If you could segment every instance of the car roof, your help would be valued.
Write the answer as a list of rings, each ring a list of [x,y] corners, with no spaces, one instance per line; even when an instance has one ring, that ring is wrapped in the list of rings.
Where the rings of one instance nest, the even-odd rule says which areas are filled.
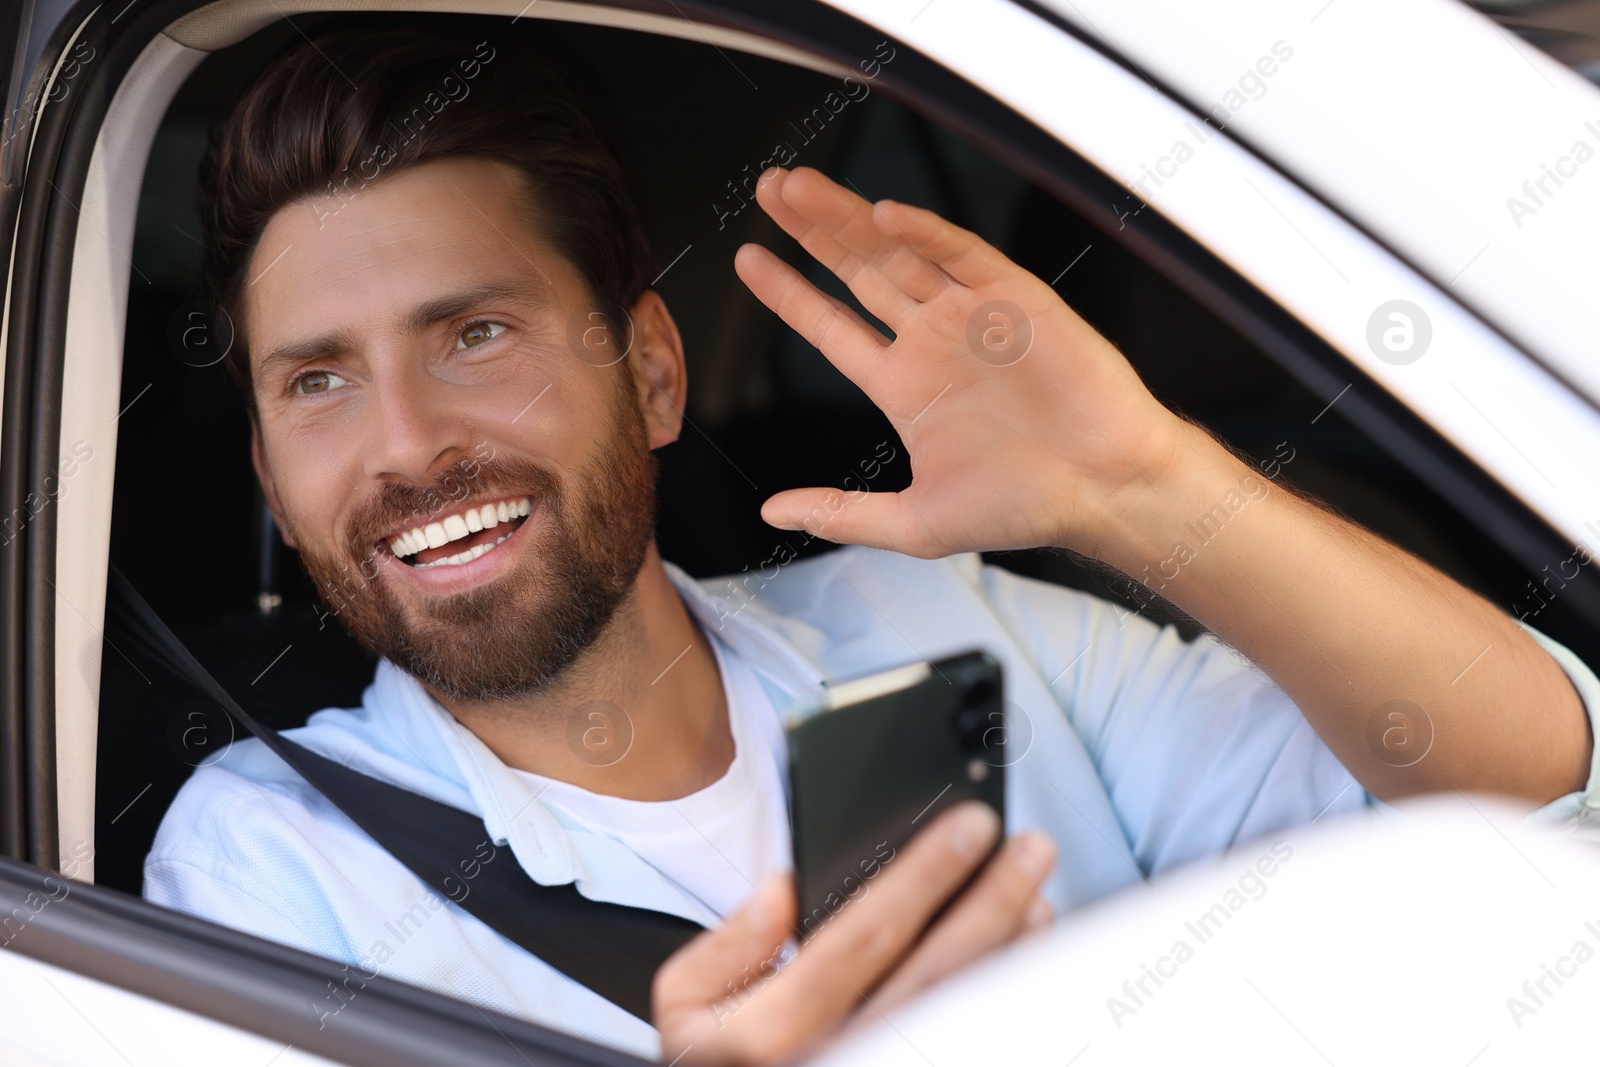
[[[1290,6],[1265,0],[1225,4],[1197,4],[1176,0],[1042,0],[1045,6],[1204,114],[1280,43],[1293,51],[1293,60],[1242,108],[1225,112],[1230,132],[1479,314],[1592,402],[1600,401],[1600,323],[1594,314],[1600,267],[1600,88],[1456,0],[1401,0],[1381,5],[1338,3]]]

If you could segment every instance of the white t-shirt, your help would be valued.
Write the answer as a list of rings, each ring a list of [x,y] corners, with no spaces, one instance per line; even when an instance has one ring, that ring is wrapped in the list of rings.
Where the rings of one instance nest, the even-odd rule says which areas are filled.
[[[710,639],[726,696],[735,755],[723,776],[699,791],[673,800],[643,801],[595,793],[563,781],[512,768],[512,773],[528,782],[543,803],[557,809],[594,831],[621,843],[723,919],[737,908],[768,875],[792,868],[790,828],[788,823],[786,739],[779,718],[760,682],[744,661],[712,633]]]

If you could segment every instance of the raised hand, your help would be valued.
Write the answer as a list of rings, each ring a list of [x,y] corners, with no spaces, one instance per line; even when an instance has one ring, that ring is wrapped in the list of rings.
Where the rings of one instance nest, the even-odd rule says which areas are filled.
[[[778,224],[847,285],[865,308],[895,332],[892,342],[840,302],[822,293],[767,248],[751,244],[738,250],[735,269],[756,296],[819,350],[883,410],[908,448],[914,482],[902,493],[873,493],[843,502],[840,490],[798,489],[776,494],[761,509],[766,522],[826,537],[931,558],[963,551],[1060,545],[1092,553],[1125,488],[1150,486],[1184,445],[1186,426],[1153,398],[1124,357],[1043,283],[976,236],[923,209],[887,200],[872,204],[808,167],[789,172],[774,167],[758,183],[757,201]]]

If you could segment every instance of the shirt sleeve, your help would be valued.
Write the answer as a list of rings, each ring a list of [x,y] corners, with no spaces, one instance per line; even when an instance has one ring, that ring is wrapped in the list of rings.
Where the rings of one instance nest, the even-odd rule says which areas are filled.
[[[341,820],[326,802],[302,783],[253,783],[219,764],[198,769],[183,786],[165,816],[144,865],[143,897],[154,903],[325,957],[347,960],[356,958],[337,913],[340,883],[352,888],[355,869],[339,848],[339,837],[317,823]]]
[[[1388,808],[1359,784],[1311,727],[1298,707],[1264,672],[1210,633],[1185,643],[1174,627],[1157,625],[1126,608],[1082,592],[984,566],[983,581],[993,602],[1034,660],[1098,770],[1139,865],[1150,874],[1259,836],[1363,807]],[[1553,656],[1576,686],[1593,725],[1600,710],[1600,678],[1568,649],[1530,627],[1528,632]],[[1600,809],[1600,749],[1598,745],[1586,788],[1547,804],[1531,817],[1549,821],[1583,821]]]
[[[292,947],[319,954],[325,951],[288,918],[287,902],[270,902],[245,887],[250,883],[239,872],[223,869],[212,863],[202,865],[174,858],[150,859],[145,865],[143,895],[150,902],[199,917]]]
[[[1222,851],[1242,841],[1375,803],[1330,751],[1286,694],[1240,653],[1208,633],[1186,642],[1172,625],[1160,626],[1126,608],[1080,591],[985,566],[982,578],[992,601],[1024,649],[1031,652],[1056,701],[1085,746],[1098,771],[1138,864],[1148,875]]]
[[[1578,693],[1588,715],[1592,739],[1600,739],[1600,719],[1600,680],[1592,669],[1563,645],[1524,623],[1524,628],[1558,663],[1571,681]],[[1595,744],[1591,756],[1590,772],[1584,788],[1559,798],[1537,810],[1529,817],[1532,821],[1572,825],[1585,824],[1600,807],[1600,744]]]

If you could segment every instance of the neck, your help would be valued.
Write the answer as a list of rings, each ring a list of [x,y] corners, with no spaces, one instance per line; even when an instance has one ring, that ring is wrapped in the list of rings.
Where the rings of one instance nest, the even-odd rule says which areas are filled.
[[[735,755],[725,697],[711,644],[684,607],[652,542],[633,588],[601,633],[550,687],[514,701],[467,703],[434,697],[508,766],[571,783],[589,791],[631,799],[657,801],[680,798],[711,784],[723,775]]]

